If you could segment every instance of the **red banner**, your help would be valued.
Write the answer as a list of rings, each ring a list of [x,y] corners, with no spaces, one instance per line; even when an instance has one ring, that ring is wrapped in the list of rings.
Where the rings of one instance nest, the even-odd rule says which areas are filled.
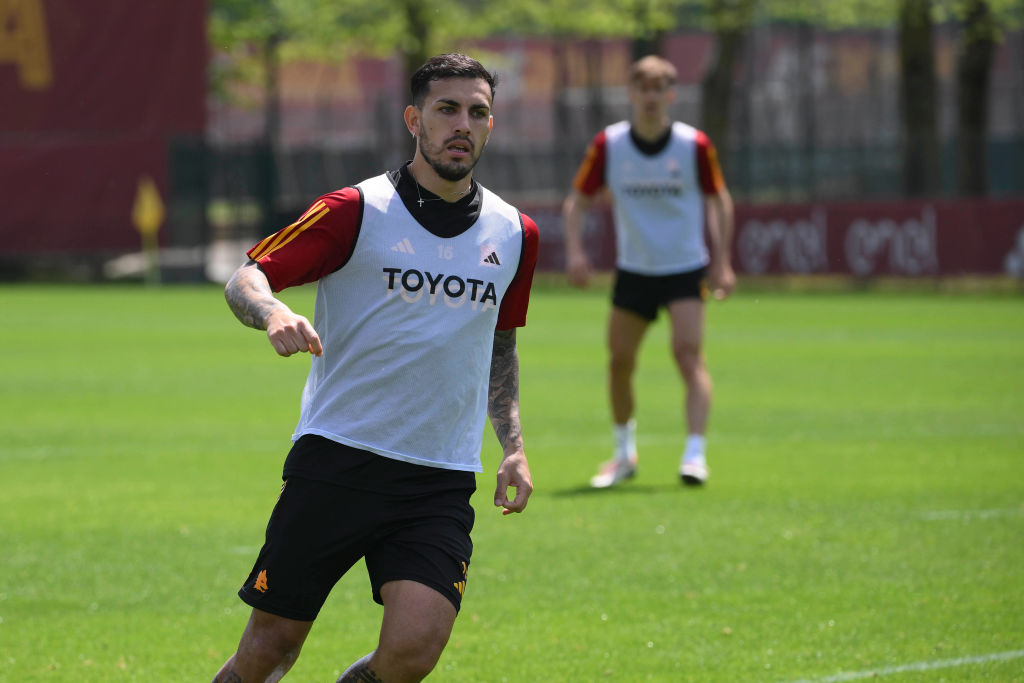
[[[140,183],[153,181],[167,203],[168,145],[176,135],[202,136],[205,125],[206,71],[206,4],[201,0],[174,2],[134,2],[127,0],[8,0],[0,4],[0,155],[0,179],[4,200],[0,205],[0,251],[7,253],[138,248],[139,238],[131,216]]]
[[[740,274],[845,274],[860,277],[887,275],[914,277],[971,274],[1009,274],[1024,278],[1024,200],[968,200],[801,204],[766,206],[737,206],[732,264]],[[521,206],[539,224],[542,238],[539,267],[552,271],[564,268],[564,248],[559,207],[552,205]],[[606,208],[590,214],[586,228],[588,251],[596,268],[614,268],[614,238],[610,211]]]
[[[734,253],[734,265],[743,273],[838,273],[864,277],[877,275],[918,276],[969,274],[993,274],[1014,271],[1015,254],[1024,248],[1024,201],[965,200],[961,201],[918,201],[818,204],[738,208]]]

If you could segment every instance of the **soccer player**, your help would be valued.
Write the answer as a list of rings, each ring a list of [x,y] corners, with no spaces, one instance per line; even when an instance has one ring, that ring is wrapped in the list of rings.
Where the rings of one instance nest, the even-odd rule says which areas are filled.
[[[319,197],[296,222],[256,244],[225,287],[229,307],[245,325],[264,330],[280,356],[310,351],[312,358],[292,447],[283,466],[284,485],[267,527],[265,542],[239,594],[253,609],[236,650],[213,681],[277,681],[291,668],[331,588],[360,558],[365,559],[374,600],[384,606],[378,646],[347,669],[338,681],[401,683],[422,680],[435,666],[449,638],[466,586],[474,512],[469,502],[481,464],[480,451],[486,413],[503,448],[493,500],[504,514],[523,512],[533,489],[519,417],[516,327],[524,325],[539,242],[537,224],[472,179],[472,172],[491,133],[495,77],[476,61],[462,54],[431,57],[411,78],[412,101],[403,118],[416,143],[414,158],[404,166]],[[313,281],[318,282],[313,325],[272,295],[281,289]]]
[[[610,354],[609,387],[614,436],[614,455],[591,480],[591,486],[602,488],[615,485],[635,475],[637,463],[633,376],[641,340],[662,307],[670,318],[672,351],[685,385],[685,417],[688,433],[678,472],[684,484],[701,485],[709,479],[705,450],[705,434],[711,402],[712,385],[702,352],[707,284],[717,299],[727,297],[736,283],[729,252],[733,226],[733,203],[722,176],[713,144],[703,132],[669,118],[669,108],[674,98],[675,68],[665,59],[649,55],[632,64],[628,89],[632,112],[631,120],[611,124],[592,139],[563,206],[568,277],[575,286],[586,286],[591,268],[583,246],[582,225],[595,193],[607,187],[613,203],[617,250],[615,281],[607,337]]]

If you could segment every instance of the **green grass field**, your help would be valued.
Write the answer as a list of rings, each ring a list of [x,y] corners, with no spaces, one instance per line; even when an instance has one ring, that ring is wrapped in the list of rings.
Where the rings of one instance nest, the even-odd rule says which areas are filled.
[[[717,390],[708,449],[713,478],[704,490],[683,489],[677,481],[682,389],[669,358],[664,320],[651,330],[638,372],[640,470],[635,480],[614,491],[591,492],[585,483],[611,451],[604,384],[606,293],[542,287],[534,294],[529,326],[520,332],[523,422],[536,490],[526,515],[503,517],[490,504],[498,452],[492,433],[485,434],[485,473],[478,478],[476,545],[464,607],[433,680],[458,682],[745,681],[829,683],[877,676],[888,681],[1024,681],[1024,300],[1013,295],[743,293],[709,308],[708,357]],[[233,650],[249,612],[234,593],[252,565],[274,498],[309,358],[278,359],[261,333],[243,328],[226,309],[219,288],[43,287],[0,287],[0,494],[0,681],[207,681]],[[374,647],[380,616],[360,565],[337,585],[288,681],[331,681],[346,665]],[[304,288],[284,297],[298,310],[311,315],[312,291]]]

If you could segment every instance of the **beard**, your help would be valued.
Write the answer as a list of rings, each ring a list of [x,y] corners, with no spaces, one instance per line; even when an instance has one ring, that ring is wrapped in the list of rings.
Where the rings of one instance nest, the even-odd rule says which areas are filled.
[[[436,147],[432,146],[425,136],[421,135],[418,141],[419,149],[423,157],[439,176],[447,181],[455,182],[463,179],[471,172],[479,160],[480,155],[472,156],[465,162],[456,161],[448,162],[441,161],[440,157],[449,143],[455,140],[466,140],[462,138],[453,137],[447,140],[440,146]],[[471,152],[476,150],[475,146]]]

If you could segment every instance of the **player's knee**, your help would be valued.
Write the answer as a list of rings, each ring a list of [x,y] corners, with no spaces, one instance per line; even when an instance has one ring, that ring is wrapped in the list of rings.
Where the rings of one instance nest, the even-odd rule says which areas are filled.
[[[615,374],[628,374],[634,371],[635,363],[635,356],[628,354],[611,353],[609,361],[610,371]]]
[[[431,653],[421,650],[415,650],[398,653],[390,659],[388,664],[380,666],[380,670],[390,672],[385,680],[389,681],[414,682],[420,681],[427,677],[437,664],[440,653]],[[383,652],[379,656],[384,657]]]
[[[387,663],[386,669],[397,674],[396,679],[402,681],[419,681],[426,677],[435,667],[447,642],[447,637],[440,634],[432,634],[413,640],[381,644],[377,651],[375,659],[379,658]]]
[[[400,680],[409,681],[420,681],[427,677],[437,664],[438,656],[428,656],[424,653],[420,653],[420,656],[411,658],[403,662],[403,678]]]
[[[691,344],[678,343],[673,345],[673,354],[677,364],[684,377],[692,377],[704,370],[704,361],[700,348]]]
[[[251,661],[259,661],[260,668],[267,670],[288,669],[294,664],[298,657],[305,639],[286,629],[276,629],[253,634],[239,650],[239,655]]]

